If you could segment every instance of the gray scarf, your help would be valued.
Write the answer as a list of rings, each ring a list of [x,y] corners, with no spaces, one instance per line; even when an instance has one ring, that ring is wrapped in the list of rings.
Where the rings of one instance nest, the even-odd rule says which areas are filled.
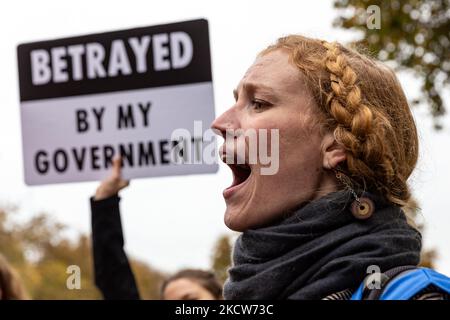
[[[309,203],[291,212],[287,218],[273,225],[253,230],[248,230],[241,234],[235,245],[233,255],[234,265],[229,271],[229,277],[224,288],[224,299],[320,299],[330,294],[347,289],[356,289],[366,276],[367,266],[376,265],[383,271],[402,265],[416,265],[420,262],[421,236],[417,230],[409,226],[401,209],[372,194],[363,194],[372,199],[375,205],[375,212],[368,220],[359,220],[355,219],[350,211],[351,197],[349,191],[339,191]]]

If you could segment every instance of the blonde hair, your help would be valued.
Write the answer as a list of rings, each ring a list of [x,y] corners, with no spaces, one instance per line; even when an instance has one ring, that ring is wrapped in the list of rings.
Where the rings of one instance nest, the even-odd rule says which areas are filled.
[[[0,253],[0,300],[28,300],[29,298],[28,294],[20,278],[14,269],[10,265]]]
[[[320,121],[325,129],[334,132],[335,140],[346,149],[346,162],[339,164],[338,170],[344,172],[356,188],[379,193],[392,203],[402,206],[409,200],[410,196],[407,180],[416,165],[418,156],[418,141],[416,127],[406,98],[399,82],[393,71],[386,66],[354,50],[347,48],[336,42],[331,43],[298,35],[290,35],[279,39],[259,54],[262,55],[278,49],[286,50],[290,56],[290,62],[300,70],[308,88],[320,110]]]

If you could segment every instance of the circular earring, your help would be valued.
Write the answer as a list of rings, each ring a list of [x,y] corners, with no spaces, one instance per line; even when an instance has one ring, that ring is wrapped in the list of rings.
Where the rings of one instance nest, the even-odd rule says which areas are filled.
[[[371,217],[373,213],[375,208],[374,204],[372,200],[366,197],[362,197],[352,202],[351,211],[354,217],[358,219],[363,220],[367,219]]]
[[[336,177],[342,184],[344,184],[351,193],[355,199],[351,205],[351,211],[354,217],[358,219],[363,220],[367,219],[371,217],[375,210],[375,206],[372,200],[366,197],[358,197],[355,191],[349,183],[343,178],[343,174],[338,170],[334,169]]]

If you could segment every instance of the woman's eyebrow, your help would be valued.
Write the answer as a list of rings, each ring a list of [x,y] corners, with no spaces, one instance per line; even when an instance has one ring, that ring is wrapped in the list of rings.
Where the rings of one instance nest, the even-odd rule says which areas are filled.
[[[258,90],[260,90],[268,92],[269,94],[273,94],[274,92],[272,88],[268,86],[261,83],[247,82],[246,82],[242,84],[242,87],[245,91],[250,92],[254,92]],[[233,94],[236,100],[237,99],[239,90],[239,87],[235,89],[234,88],[233,93]]]
[[[253,92],[257,90],[261,90],[266,91],[269,93],[273,93],[273,89],[269,86],[266,85],[262,83],[250,82],[245,82],[243,85],[243,87],[246,91]]]
[[[190,300],[197,299],[196,295],[189,292],[187,293],[186,293],[181,296],[181,300]]]

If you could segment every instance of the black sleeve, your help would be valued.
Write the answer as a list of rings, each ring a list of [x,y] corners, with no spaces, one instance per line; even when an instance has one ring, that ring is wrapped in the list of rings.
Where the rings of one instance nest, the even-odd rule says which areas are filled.
[[[120,215],[119,204],[120,199],[117,195],[106,199],[96,201],[92,198],[90,199],[92,223],[92,234],[95,280],[96,285],[103,294],[104,299],[109,300],[121,299],[125,300],[130,299],[140,299],[139,294],[131,268],[124,249],[124,242]]]

